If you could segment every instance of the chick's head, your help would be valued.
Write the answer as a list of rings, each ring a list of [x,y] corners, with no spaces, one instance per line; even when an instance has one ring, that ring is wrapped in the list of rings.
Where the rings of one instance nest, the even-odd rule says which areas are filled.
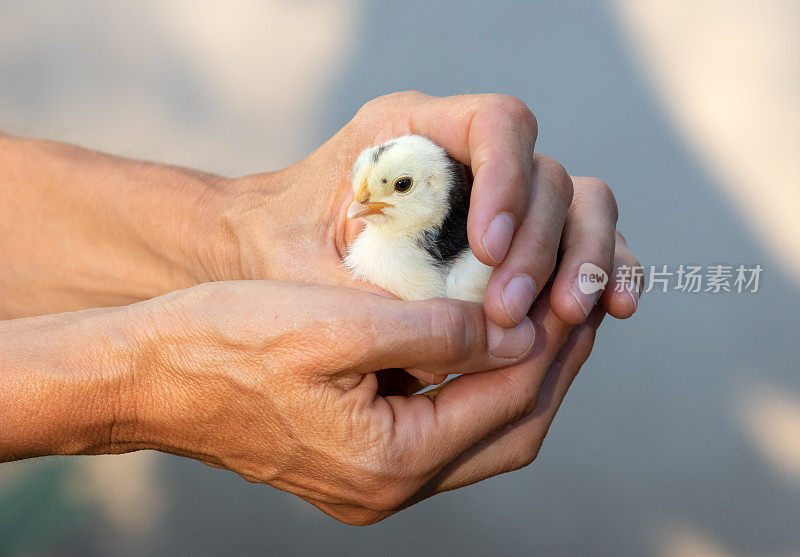
[[[440,146],[428,139],[417,135],[406,135],[367,149],[358,156],[353,171],[353,183],[354,199],[348,211],[348,218],[362,218],[366,225],[377,227],[388,233],[413,233],[441,225],[448,211],[449,190],[452,186],[455,163]]]

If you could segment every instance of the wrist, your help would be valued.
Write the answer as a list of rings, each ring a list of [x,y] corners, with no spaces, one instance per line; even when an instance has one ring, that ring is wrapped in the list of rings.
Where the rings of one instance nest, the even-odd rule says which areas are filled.
[[[236,258],[236,243],[227,222],[227,215],[230,204],[232,179],[170,167],[168,175],[161,178],[170,191],[168,198],[169,204],[162,215],[155,215],[168,223],[159,246],[161,259],[170,263],[177,278],[170,287],[153,294],[158,295],[197,284],[226,279]]]
[[[206,243],[198,248],[206,274],[212,280],[282,280],[281,269],[285,262],[284,251],[298,241],[286,242],[287,224],[292,224],[292,220],[286,218],[287,213],[296,218],[297,205],[296,200],[286,199],[286,170],[224,179],[217,184],[206,210],[206,220],[213,223],[212,227],[217,230],[213,240],[199,239]]]
[[[142,449],[152,449],[219,464],[219,459],[210,453],[219,440],[214,428],[230,411],[234,399],[223,396],[229,386],[222,373],[228,360],[216,345],[213,331],[222,325],[233,308],[221,301],[228,283],[217,282],[180,290],[128,307],[129,313],[124,320],[124,327],[127,334],[123,351],[129,355],[128,379],[118,382],[116,411],[110,436],[111,444],[100,452],[123,452]],[[201,312],[193,312],[192,307],[200,302]]]
[[[4,418],[0,434],[0,461],[50,455],[88,454],[117,451],[113,446],[133,435],[135,430],[135,406],[132,402],[133,371],[123,329],[118,326],[120,314],[126,312],[127,308],[114,308],[6,321],[0,324],[0,413]]]

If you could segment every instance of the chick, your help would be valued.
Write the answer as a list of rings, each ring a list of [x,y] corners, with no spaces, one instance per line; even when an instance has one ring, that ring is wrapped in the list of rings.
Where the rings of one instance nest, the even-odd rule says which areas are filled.
[[[467,236],[467,218],[470,196],[465,166],[450,157],[445,150],[429,139],[418,135],[406,135],[363,151],[356,160],[353,170],[354,199],[346,215],[351,219],[361,219],[365,226],[348,250],[344,262],[356,278],[375,284],[404,300],[419,300],[442,297],[478,302],[482,301],[492,268],[481,263],[474,255],[469,247]]]

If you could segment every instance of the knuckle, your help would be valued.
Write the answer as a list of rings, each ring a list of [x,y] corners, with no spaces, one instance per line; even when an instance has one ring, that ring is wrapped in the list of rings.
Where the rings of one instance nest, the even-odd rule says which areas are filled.
[[[542,163],[545,177],[553,189],[568,208],[572,203],[574,192],[574,185],[571,177],[563,165],[556,160],[550,157],[544,157]]]
[[[530,381],[526,381],[518,375],[506,370],[499,370],[498,375],[504,380],[501,389],[508,393],[508,403],[505,408],[504,423],[508,425],[514,425],[532,412],[536,403],[536,390]]]
[[[543,284],[547,279],[554,268],[557,260],[556,248],[548,243],[541,235],[535,235],[528,240],[527,245],[528,252],[530,253],[530,260],[533,266],[533,276],[538,280],[537,284]]]
[[[356,460],[360,462],[358,475],[353,484],[355,494],[354,501],[357,506],[374,511],[394,511],[403,505],[415,492],[422,483],[423,473],[417,471],[407,451],[403,451],[401,447],[391,444],[380,449],[369,450],[360,455]]]
[[[412,89],[390,93],[383,95],[383,97],[392,98],[405,98],[424,97],[429,96],[418,90]]]
[[[530,133],[536,135],[538,128],[538,124],[535,116],[525,102],[519,98],[513,96],[502,94],[486,94],[485,101],[490,108],[504,115],[513,121],[523,122],[530,127]]]
[[[356,115],[358,117],[369,117],[373,112],[377,112],[384,103],[391,101],[391,95],[385,95],[376,97],[367,101],[357,110]]]
[[[469,344],[468,333],[471,328],[468,317],[459,304],[447,300],[441,299],[434,302],[431,315],[430,335],[434,342],[434,348],[442,351],[436,355],[438,360],[453,361],[462,358],[468,350]]]
[[[321,326],[313,339],[303,342],[304,349],[303,356],[313,369],[323,366],[332,369],[344,369],[359,365],[376,351],[380,343],[379,338],[379,332],[368,324],[364,324],[338,321],[338,323]]]
[[[584,187],[594,195],[598,199],[600,203],[606,206],[616,222],[618,218],[618,206],[613,192],[606,182],[598,178],[593,177],[583,180]]]
[[[417,90],[405,90],[407,91],[402,91],[390,93],[377,98],[376,100],[381,100],[381,102],[393,101],[400,101],[400,102],[419,99],[427,97],[429,96]]]
[[[372,99],[363,104],[357,112],[358,115],[362,115],[370,113],[374,110],[379,109],[383,109],[387,103],[406,102],[406,101],[417,100],[428,97],[428,95],[416,90],[395,92],[380,96]]]
[[[510,471],[519,470],[532,464],[537,458],[542,444],[538,442],[527,442],[521,444],[513,458],[510,467]]]
[[[523,118],[527,118],[532,115],[532,113],[524,101],[516,97],[510,96],[504,96],[504,104],[509,114]]]
[[[504,112],[513,117],[527,120],[535,118],[532,112],[525,102],[519,98],[514,96],[502,94],[491,94],[491,100],[493,105]]]
[[[343,523],[353,526],[367,526],[375,524],[390,516],[391,513],[370,510],[368,509],[347,509],[339,511],[327,511],[333,518]]]
[[[373,99],[369,100],[360,106],[356,113],[356,117],[362,117],[366,115],[374,108],[376,104],[380,102],[381,96]]]
[[[588,237],[581,240],[581,247],[579,252],[582,256],[583,260],[591,262],[602,269],[610,278],[612,274],[614,265],[613,260],[613,245],[605,238]]]
[[[407,488],[398,484],[375,485],[370,492],[362,494],[361,506],[371,511],[388,512],[396,510],[402,506],[412,495]]]
[[[507,178],[514,188],[520,191],[526,191],[530,189],[529,175],[526,175],[524,168],[518,161],[511,160],[504,164],[507,174]]]

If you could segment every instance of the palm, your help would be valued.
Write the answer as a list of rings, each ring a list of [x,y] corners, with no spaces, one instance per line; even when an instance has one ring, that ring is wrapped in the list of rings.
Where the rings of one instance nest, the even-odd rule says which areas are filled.
[[[225,278],[263,279],[343,286],[383,292],[376,287],[353,279],[342,264],[342,258],[349,244],[361,230],[360,222],[346,219],[346,212],[353,195],[350,181],[351,165],[362,150],[396,134],[408,133],[395,120],[371,121],[368,126],[354,120],[329,141],[305,159],[279,172],[244,177],[236,181],[234,199],[237,222],[232,224],[239,243],[239,269],[230,269],[234,276]]]

